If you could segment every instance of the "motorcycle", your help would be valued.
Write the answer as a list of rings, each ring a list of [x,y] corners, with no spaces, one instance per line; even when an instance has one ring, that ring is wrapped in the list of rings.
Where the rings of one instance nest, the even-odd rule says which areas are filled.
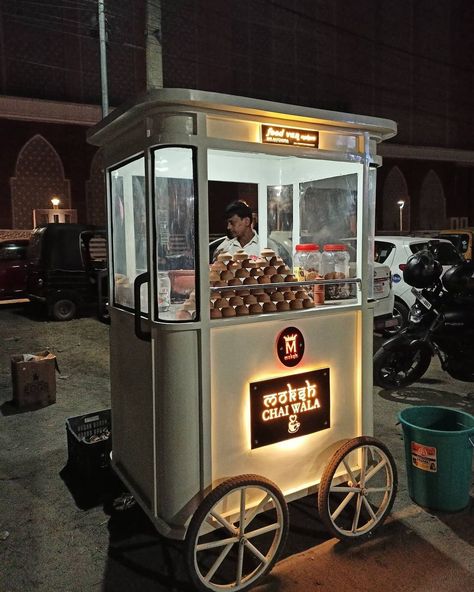
[[[411,287],[416,300],[410,311],[408,324],[399,334],[386,341],[376,353],[373,360],[374,384],[389,390],[405,387],[419,380],[429,368],[433,356],[438,356],[442,369],[455,379],[468,382],[474,382],[474,262],[464,262],[451,267],[441,279],[442,268],[431,251],[425,250],[412,255],[408,261],[404,270],[404,279]]]

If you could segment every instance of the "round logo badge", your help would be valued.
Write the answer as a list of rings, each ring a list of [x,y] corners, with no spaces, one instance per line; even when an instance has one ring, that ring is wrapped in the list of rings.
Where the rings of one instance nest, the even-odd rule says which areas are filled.
[[[401,276],[398,274],[393,274],[392,277],[392,281],[395,283],[397,283],[401,281]]]
[[[295,327],[288,327],[279,334],[277,341],[277,351],[279,359],[284,365],[289,367],[296,366],[302,359],[305,347],[304,337],[300,330]]]

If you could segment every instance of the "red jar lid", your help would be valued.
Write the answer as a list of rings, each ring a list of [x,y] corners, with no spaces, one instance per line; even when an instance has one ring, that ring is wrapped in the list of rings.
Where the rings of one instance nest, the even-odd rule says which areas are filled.
[[[319,245],[312,243],[308,243],[306,244],[297,244],[295,248],[296,248],[296,251],[312,251],[319,250]]]
[[[347,247],[345,245],[341,244],[327,244],[325,245],[324,246],[324,251],[347,251]]]

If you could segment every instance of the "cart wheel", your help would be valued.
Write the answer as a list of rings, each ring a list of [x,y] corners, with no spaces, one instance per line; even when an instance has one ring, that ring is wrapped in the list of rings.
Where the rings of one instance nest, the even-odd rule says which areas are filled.
[[[289,520],[287,504],[279,488],[269,480],[255,475],[241,475],[227,480],[211,491],[199,506],[190,523],[187,534],[187,560],[191,578],[198,590],[207,591],[242,591],[254,584],[270,571],[277,560],[287,537]]]
[[[362,436],[349,441],[336,452],[323,473],[318,494],[318,508],[321,519],[331,534],[342,540],[359,540],[370,537],[375,529],[381,525],[393,506],[397,488],[397,472],[394,460],[389,450],[383,443],[372,437]]]

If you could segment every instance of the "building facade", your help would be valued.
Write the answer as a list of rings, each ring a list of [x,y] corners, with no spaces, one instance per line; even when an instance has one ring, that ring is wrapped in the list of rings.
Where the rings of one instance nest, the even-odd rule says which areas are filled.
[[[145,45],[152,36],[162,50],[164,86],[199,89],[394,119],[399,127],[398,136],[381,147],[385,165],[379,170],[377,209],[377,231],[400,232],[399,202],[403,200],[402,231],[433,229],[474,223],[474,123],[471,94],[474,72],[474,6],[465,0],[361,0],[357,3],[338,0],[148,0],[105,0],[108,38],[107,50],[110,103],[116,106],[147,88]],[[52,193],[60,195],[66,204],[77,210],[79,221],[97,222],[103,219],[103,190],[100,157],[85,141],[87,127],[99,120],[101,92],[95,0],[56,0],[50,3],[0,0],[0,135],[3,153],[0,162],[0,228],[23,227],[28,223],[28,207],[44,207]]]
[[[51,208],[51,197],[60,198],[60,207],[76,209],[78,221],[103,224],[105,220],[104,187],[100,154],[86,142],[87,129],[101,119],[101,88],[97,9],[97,1],[56,0],[52,2],[13,0],[0,0],[0,229],[27,229],[33,227],[33,210]],[[113,0],[113,13],[107,13],[108,59],[108,92],[111,106],[120,104],[145,89],[145,49],[144,45],[145,7],[141,0]]]

